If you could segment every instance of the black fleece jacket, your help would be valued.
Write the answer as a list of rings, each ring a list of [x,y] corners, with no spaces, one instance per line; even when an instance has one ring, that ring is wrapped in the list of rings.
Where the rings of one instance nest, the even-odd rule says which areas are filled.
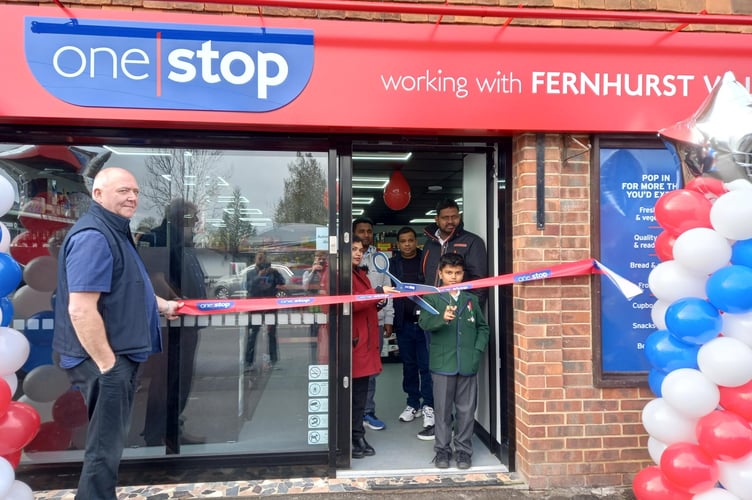
[[[470,281],[488,276],[488,267],[486,247],[484,242],[478,235],[464,230],[464,226],[461,221],[442,247],[436,235],[438,228],[437,224],[433,223],[427,226],[424,230],[426,241],[423,250],[421,269],[425,277],[425,285],[440,286],[438,274],[438,265],[440,257],[446,253],[457,253],[463,255],[465,263],[464,281]],[[467,290],[478,296],[481,300],[481,305],[485,303],[487,295],[487,288]]]

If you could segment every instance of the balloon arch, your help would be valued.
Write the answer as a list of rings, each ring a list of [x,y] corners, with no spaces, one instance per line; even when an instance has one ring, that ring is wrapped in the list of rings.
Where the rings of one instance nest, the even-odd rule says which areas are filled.
[[[663,230],[655,241],[655,251],[661,262],[649,274],[648,285],[656,300],[651,315],[657,330],[646,339],[645,352],[652,367],[648,377],[651,390],[657,397],[645,406],[641,417],[648,436],[648,453],[655,464],[640,471],[633,480],[633,490],[638,500],[692,499],[697,500],[752,500],[752,182],[752,99],[746,89],[728,72],[693,116],[659,133],[681,164],[687,180],[685,187],[665,194],[655,203],[655,218]]]

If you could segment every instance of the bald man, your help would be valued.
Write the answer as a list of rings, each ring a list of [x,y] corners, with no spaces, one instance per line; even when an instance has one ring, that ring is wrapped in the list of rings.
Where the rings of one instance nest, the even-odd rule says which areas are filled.
[[[134,398],[136,373],[140,364],[152,354],[162,351],[159,314],[169,319],[177,318],[178,302],[156,296],[147,272],[135,248],[130,228],[130,220],[138,207],[139,189],[136,179],[129,171],[119,168],[109,168],[99,172],[93,181],[92,201],[88,210],[73,226],[65,237],[59,254],[53,347],[60,355],[60,365],[66,372],[72,384],[80,389],[88,409],[89,420],[85,454],[76,499],[81,500],[115,500],[119,466],[128,430]]]

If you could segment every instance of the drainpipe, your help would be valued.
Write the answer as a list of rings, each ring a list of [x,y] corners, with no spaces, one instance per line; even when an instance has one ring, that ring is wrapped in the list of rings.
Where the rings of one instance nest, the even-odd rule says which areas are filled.
[[[353,11],[379,13],[395,13],[446,16],[460,16],[523,19],[544,19],[588,21],[675,23],[682,25],[698,24],[717,25],[752,25],[752,16],[746,15],[708,14],[703,11],[697,14],[643,11],[623,11],[575,9],[508,7],[477,5],[458,5],[443,3],[417,3],[333,0],[180,0],[184,3],[193,3],[235,5],[333,11]],[[53,1],[62,7],[60,0]]]

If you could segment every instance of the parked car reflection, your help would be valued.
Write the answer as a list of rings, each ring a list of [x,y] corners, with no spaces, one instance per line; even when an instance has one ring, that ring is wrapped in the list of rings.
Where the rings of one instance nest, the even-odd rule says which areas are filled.
[[[231,276],[225,276],[218,279],[214,286],[214,296],[219,299],[234,298],[247,298],[248,294],[246,289],[246,283],[247,273],[255,269],[255,263],[243,269],[239,274]],[[271,266],[281,274],[285,281],[284,289],[289,294],[297,294],[298,287],[292,286],[294,274],[290,268],[280,264],[272,263]]]

